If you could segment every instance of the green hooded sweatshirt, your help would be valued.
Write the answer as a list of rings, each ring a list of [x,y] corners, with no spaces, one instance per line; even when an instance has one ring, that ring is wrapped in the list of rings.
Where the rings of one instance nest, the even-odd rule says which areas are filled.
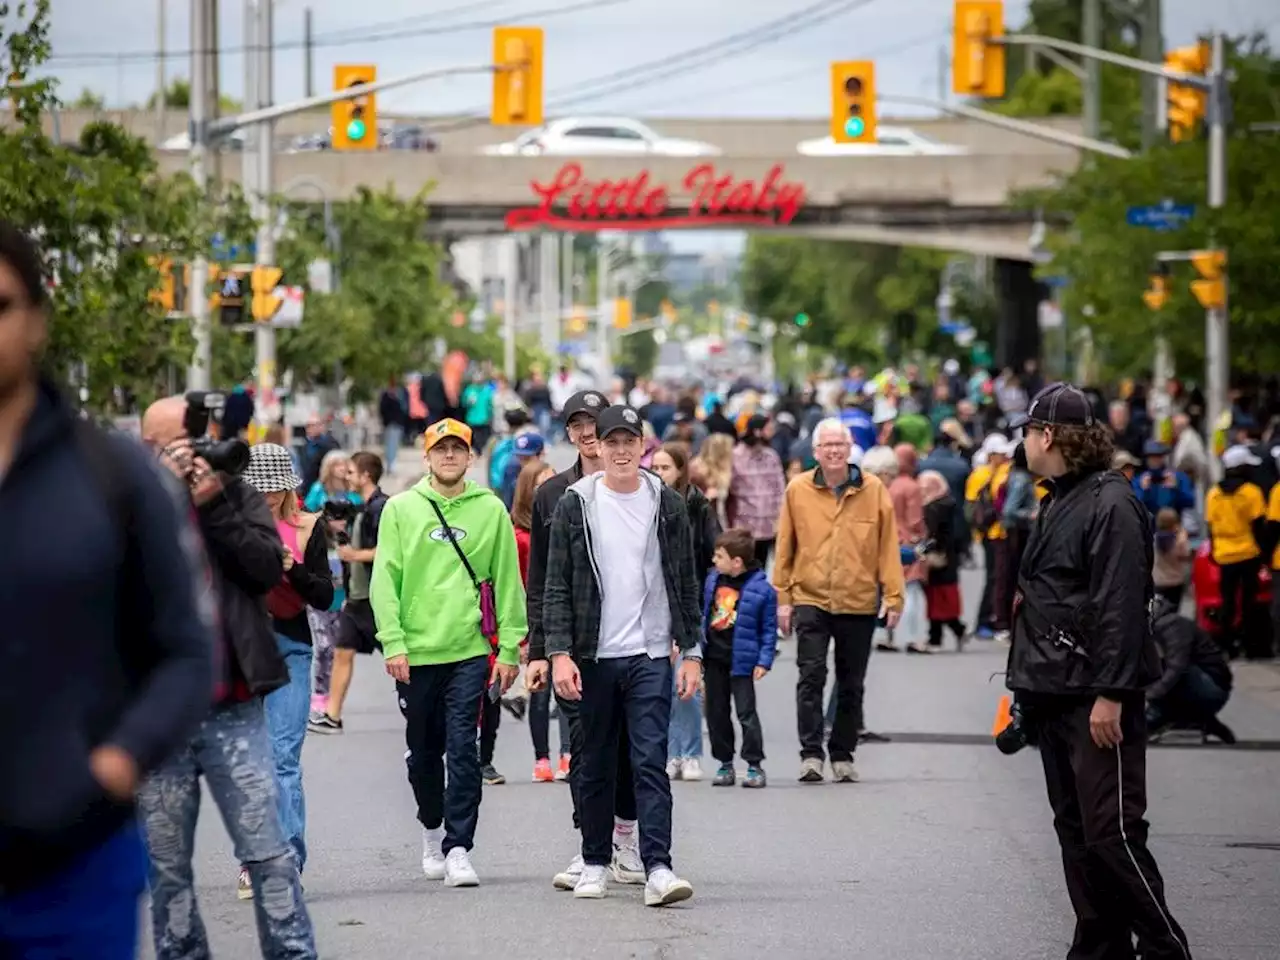
[[[519,664],[518,646],[527,634],[525,596],[512,523],[499,497],[468,479],[462,492],[450,500],[434,490],[426,477],[413,488],[389,499],[382,512],[370,589],[370,601],[377,625],[377,636],[386,658],[406,655],[411,666],[449,664],[491,653],[491,646],[481,632],[479,597],[468,573],[430,504],[437,503],[479,580],[493,583],[499,635],[499,662],[509,665]]]

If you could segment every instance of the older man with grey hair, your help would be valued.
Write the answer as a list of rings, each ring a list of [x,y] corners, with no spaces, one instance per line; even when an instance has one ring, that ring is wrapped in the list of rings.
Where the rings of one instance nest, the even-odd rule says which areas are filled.
[[[890,627],[896,626],[904,603],[904,585],[893,506],[884,483],[850,463],[853,444],[849,429],[836,417],[821,421],[814,430],[815,468],[793,478],[787,488],[779,518],[776,557],[772,581],[779,594],[778,623],[785,634],[794,625],[797,636],[797,718],[801,752],[800,781],[814,783],[824,780],[824,762],[829,755],[835,781],[852,783],[858,779],[853,757],[862,723],[864,682],[877,618],[883,616]],[[824,724],[822,699],[827,671],[827,651],[834,639],[837,710],[825,753],[823,745]]]

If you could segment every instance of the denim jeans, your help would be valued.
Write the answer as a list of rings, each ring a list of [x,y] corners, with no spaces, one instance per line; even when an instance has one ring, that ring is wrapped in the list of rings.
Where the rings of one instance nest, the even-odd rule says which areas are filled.
[[[306,735],[310,709],[312,647],[278,634],[277,644],[289,672],[289,683],[269,694],[264,701],[268,729],[271,737],[278,788],[278,805],[280,821],[284,834],[295,852],[300,874],[305,867],[306,857],[305,830],[305,803],[301,765],[301,754]]]
[[[583,859],[587,865],[606,866],[611,862],[616,798],[619,732],[625,717],[634,779],[640,838],[640,855],[648,873],[661,866],[670,867],[672,795],[666,772],[666,744],[673,692],[672,665],[669,657],[654,659],[643,655],[631,657],[580,662],[582,685],[580,715],[583,743],[579,789]]]
[[[1225,690],[1201,668],[1193,664],[1186,669],[1166,695],[1149,703],[1147,709],[1147,726],[1157,726],[1167,722],[1198,725],[1213,719],[1223,707],[1229,698],[1229,691]]]
[[[681,700],[674,695],[675,674],[673,672],[673,695],[668,733],[668,759],[699,758],[703,757],[702,726],[702,691],[698,690],[693,698],[687,701]],[[683,656],[677,662],[683,662]]]
[[[384,455],[384,470],[387,475],[391,475],[394,471],[399,450],[403,442],[404,430],[401,425],[392,423],[384,426],[383,431]]]
[[[477,745],[477,725],[489,675],[489,657],[481,656],[450,664],[411,666],[409,684],[396,683],[400,707],[406,722],[407,769],[421,825],[429,829],[446,827],[442,849],[446,854],[455,847],[472,850],[482,795],[481,765]]]
[[[340,610],[319,611],[309,608],[307,614],[313,642],[312,677],[311,681],[313,702],[313,709],[325,709],[330,689],[336,642],[339,628]]]
[[[268,960],[317,957],[312,926],[303,898],[297,863],[279,822],[275,765],[262,701],[258,699],[215,708],[189,743],[146,780],[139,791],[138,807],[150,858],[151,914],[156,960],[209,958],[208,940],[195,897],[192,859],[203,776],[228,831],[238,862],[248,869],[254,894],[254,908],[261,953]]]

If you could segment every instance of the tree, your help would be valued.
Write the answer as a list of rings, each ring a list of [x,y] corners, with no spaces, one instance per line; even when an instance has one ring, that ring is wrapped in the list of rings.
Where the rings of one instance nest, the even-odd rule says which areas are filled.
[[[101,95],[87,88],[83,88],[78,97],[70,105],[72,109],[91,110],[100,111],[105,109],[105,100]]]
[[[163,92],[164,104],[166,108],[185,110],[190,107],[190,83],[188,79],[179,77],[172,80]],[[243,104],[226,95],[220,95],[219,100],[219,108],[221,113],[225,115],[232,115],[241,112]],[[157,106],[157,93],[153,91],[146,103],[147,109],[152,110]]]

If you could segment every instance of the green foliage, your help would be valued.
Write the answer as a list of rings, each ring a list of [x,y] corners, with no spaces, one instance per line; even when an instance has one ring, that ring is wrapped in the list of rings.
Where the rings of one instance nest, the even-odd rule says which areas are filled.
[[[70,105],[72,109],[91,110],[101,110],[105,109],[105,100],[101,95],[87,88],[83,88],[78,96]]]
[[[184,78],[174,78],[163,92],[165,107],[178,110],[187,110],[190,105],[190,81]],[[240,112],[242,108],[241,103],[224,94],[219,97],[219,108],[221,113],[225,115],[233,115]],[[154,109],[157,105],[158,94],[153,91],[146,103],[146,109]]]

